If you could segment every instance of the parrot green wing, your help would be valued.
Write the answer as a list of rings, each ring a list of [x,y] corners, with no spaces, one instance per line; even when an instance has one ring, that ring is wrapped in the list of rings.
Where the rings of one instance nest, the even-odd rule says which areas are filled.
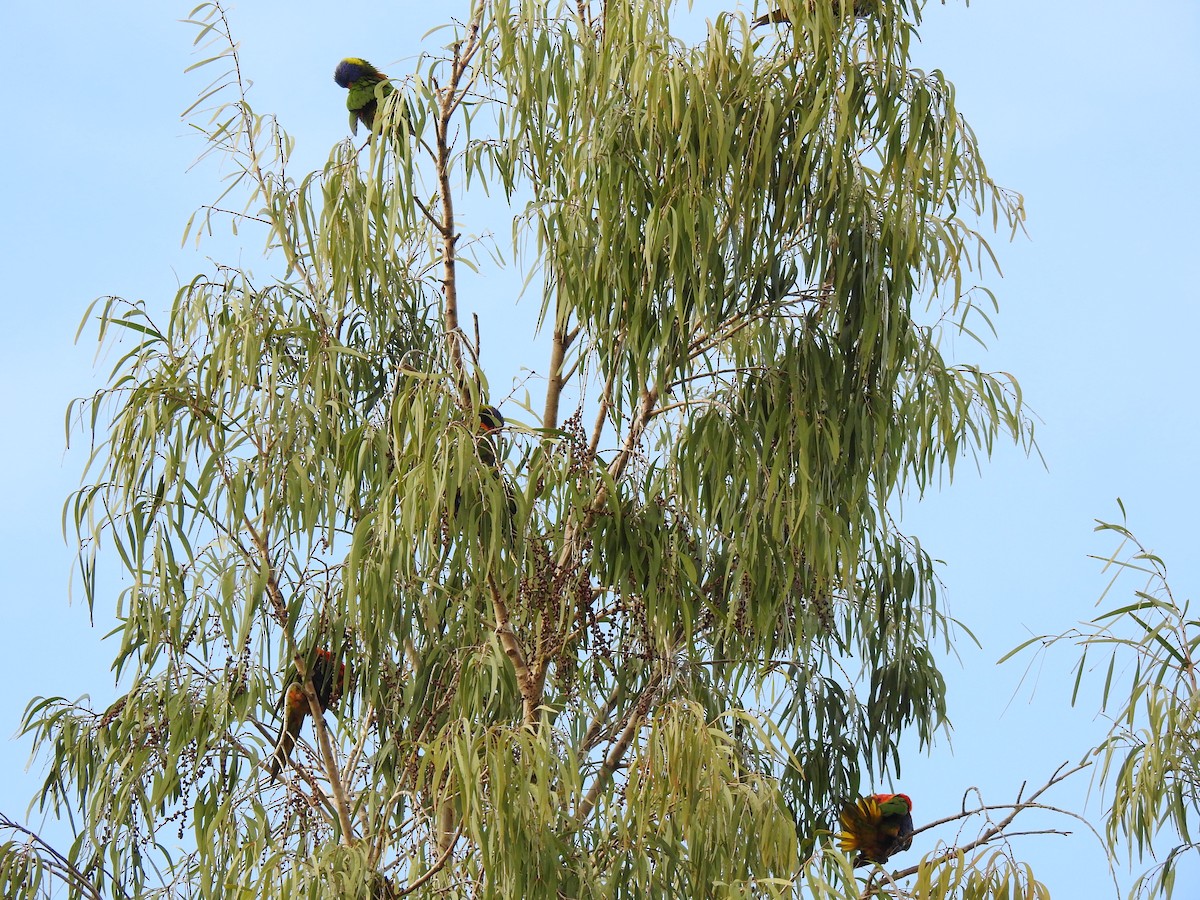
[[[356,133],[357,123],[361,121],[369,129],[373,128],[379,100],[387,98],[395,89],[385,78],[363,77],[350,85],[347,98],[347,107],[350,112],[352,133]]]
[[[375,87],[378,81],[364,77],[350,85],[347,98],[347,108],[353,112],[357,112],[376,100]]]
[[[902,816],[911,813],[911,802],[906,795],[896,794],[883,801],[878,795],[876,798],[879,802],[879,809],[882,816]]]

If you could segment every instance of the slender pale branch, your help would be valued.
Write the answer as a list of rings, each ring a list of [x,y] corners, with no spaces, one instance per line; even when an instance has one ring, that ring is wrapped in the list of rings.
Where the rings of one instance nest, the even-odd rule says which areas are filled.
[[[359,737],[351,751],[343,768],[343,774],[346,779],[350,777],[364,751],[366,742],[376,721],[376,711],[374,705],[368,705],[360,729]]]
[[[456,247],[460,236],[457,231],[451,181],[452,162],[450,124],[468,89],[461,86],[463,77],[480,45],[479,34],[484,5],[478,1],[473,8],[466,40],[454,44],[450,78],[445,88],[438,88],[438,112],[435,123],[435,160],[440,206],[440,220],[434,224],[441,237],[442,247],[444,314],[445,334],[452,367],[459,381],[460,390],[466,395],[466,376],[460,343],[459,304],[457,285]]]
[[[324,722],[324,711],[320,703],[312,678],[312,673],[306,670],[305,660],[298,653],[295,659],[298,670],[302,676],[301,683],[308,702],[321,759],[330,784],[336,812],[342,832],[342,843],[346,846],[352,846],[355,842],[346,794],[330,737]]]
[[[48,843],[37,833],[19,824],[0,812],[0,828],[6,828],[25,835],[29,838],[31,843],[38,845],[51,858],[47,861],[52,869],[61,870],[63,880],[74,885],[85,895],[101,900],[103,895],[94,887],[88,877],[65,856]],[[110,873],[101,866],[101,870],[108,876],[110,880],[115,881]]]
[[[616,367],[612,368],[601,395],[598,411],[589,445],[589,456],[594,457],[598,451],[599,443],[607,420],[607,416],[612,404],[612,395],[616,374]]]
[[[555,327],[553,335],[545,404],[542,420],[543,428],[553,429],[558,427],[559,407],[564,380],[563,375],[563,366],[568,342],[564,323],[560,321]],[[556,315],[561,319],[561,310]]]
[[[538,713],[541,703],[541,687],[545,680],[537,678],[530,667],[525,651],[510,622],[507,606],[492,573],[488,573],[487,579],[496,618],[496,631],[503,649],[514,668],[522,698],[523,718],[524,724],[528,727],[536,726]]]
[[[933,827],[970,816],[989,809],[1000,808],[1010,809],[1010,813],[984,831],[978,838],[964,845],[952,848],[934,859],[923,863],[927,866],[936,866],[983,846],[998,837],[1007,837],[1006,829],[1022,811],[1033,808],[1047,809],[1080,818],[1061,809],[1036,802],[1039,797],[1052,787],[1091,765],[1085,762],[1064,771],[1065,763],[1056,770],[1046,783],[1031,795],[1027,801],[1020,798],[1024,788],[1019,792],[1017,800],[1014,804],[995,807],[984,806],[977,809],[966,810],[922,826],[915,834]],[[921,867],[920,863],[892,873],[891,878],[898,879],[916,874]]]
[[[586,823],[606,786],[619,767],[635,738],[661,684],[662,676],[661,672],[655,672],[628,716],[625,726],[620,735],[609,751],[587,794],[581,802],[576,814],[576,820],[581,824]]]
[[[571,570],[570,562],[580,552],[579,543],[599,512],[607,502],[609,493],[607,483],[602,481],[580,521],[570,520],[565,527],[563,545],[556,563],[555,591],[560,594],[565,585],[565,580]],[[656,407],[659,394],[657,388],[643,392],[639,406],[632,419],[622,447],[608,467],[608,474],[613,482],[619,481],[636,449]],[[597,422],[597,435],[601,423]]]
[[[624,684],[617,683],[603,705],[597,712],[590,723],[579,748],[579,756],[584,756],[600,741],[604,727],[624,692]]]
[[[375,837],[371,844],[367,859],[369,865],[373,868],[378,867],[381,858],[388,838],[392,836],[392,829],[382,826],[390,818],[393,810],[405,793],[404,789],[398,786],[381,806],[377,819],[381,826],[375,829]]]
[[[436,229],[441,233],[442,227],[442,223],[431,209],[414,194],[413,199],[421,212]]]
[[[259,535],[247,518],[244,523],[260,556],[260,563],[266,575],[266,591],[276,620],[282,626],[287,626],[287,607],[266,542],[265,538]],[[285,636],[289,643],[294,655],[295,649],[291,632],[285,627]]]
[[[569,312],[565,310],[560,295],[556,297],[555,326],[552,337],[552,343],[545,408],[543,415],[543,427],[552,429],[557,427],[562,388],[578,369],[580,358],[564,373],[565,355],[580,333],[582,325],[577,325],[573,328],[568,328]]]
[[[240,67],[240,56],[237,43],[233,39],[225,8],[219,1],[214,6],[222,25],[221,34],[229,45],[229,55],[232,62],[240,102],[235,105],[242,120],[243,134],[247,143],[246,153],[251,162],[249,170],[257,184],[257,189],[269,206],[275,206],[271,201],[272,186],[275,181],[264,173],[255,141],[259,129],[246,98],[247,88]],[[289,268],[298,273],[303,280],[311,298],[315,299],[321,296],[311,269],[294,250],[294,244],[279,221],[273,221],[272,226],[278,237],[278,245],[287,258]],[[287,205],[291,216],[297,216],[295,197],[290,197]],[[279,158],[282,166],[284,156],[280,147]],[[286,178],[279,178],[280,183],[286,183]]]
[[[659,395],[658,387],[643,392],[639,407],[630,424],[629,431],[621,450],[610,464],[608,468],[610,476],[614,482],[619,480],[632,457],[657,406]],[[607,490],[602,487],[593,505],[593,510],[601,507],[607,498]]]
[[[242,523],[250,537],[258,557],[258,564],[265,575],[266,592],[276,621],[283,628],[289,651],[295,656],[296,648],[293,634],[287,627],[288,619],[286,602],[278,580],[267,537],[265,531],[261,533],[255,528],[248,514],[243,514]],[[215,516],[208,516],[209,521],[230,535],[236,545],[247,557],[247,562],[253,564],[253,559],[239,539],[217,521]],[[223,459],[223,455],[213,440],[211,434],[206,433],[204,439],[209,452]],[[232,494],[234,487],[225,466],[218,466],[225,488]],[[266,454],[259,448],[260,461],[265,459]]]
[[[204,205],[200,208],[212,213],[218,213],[227,215],[245,221],[250,221],[269,226],[273,223],[270,220],[244,212],[240,212],[210,205]]]
[[[418,889],[426,883],[438,872],[442,869],[450,858],[455,845],[462,834],[463,829],[460,825],[453,838],[448,842],[438,858],[428,870],[412,882],[405,888],[398,892],[397,896],[405,896]]]

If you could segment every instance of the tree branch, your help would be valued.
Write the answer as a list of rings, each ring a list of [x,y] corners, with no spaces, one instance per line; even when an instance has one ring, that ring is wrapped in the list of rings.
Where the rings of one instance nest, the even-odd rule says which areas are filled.
[[[589,444],[589,456],[595,457],[607,418],[608,411],[611,407],[611,400],[616,374],[616,367],[613,367],[606,382],[600,398],[599,406],[591,438]]]
[[[346,778],[350,777],[364,751],[367,739],[376,719],[376,711],[374,705],[368,705],[360,729],[359,738],[350,753],[342,772]]]
[[[0,812],[0,828],[7,828],[27,836],[32,844],[39,846],[51,859],[45,861],[52,870],[61,870],[60,876],[66,883],[76,885],[80,892],[97,900],[103,900],[103,895],[91,884],[86,875],[65,856],[33,831],[19,824]],[[101,864],[100,869],[112,882],[116,880]]]
[[[345,790],[329,734],[324,721],[324,714],[313,683],[311,671],[307,671],[305,659],[297,653],[295,660],[301,679],[301,683],[308,703],[322,763],[329,781],[335,809],[342,833],[342,843],[346,846],[353,846],[355,840]],[[330,673],[330,677],[336,677],[336,672]]]
[[[542,420],[542,427],[550,429],[557,428],[559,411],[559,406],[564,380],[562,371],[568,342],[565,322],[560,321],[563,315],[561,308],[556,308],[556,324],[554,330],[550,361],[545,405]],[[562,300],[556,300],[557,306]]]
[[[609,695],[602,707],[598,710],[590,723],[579,748],[579,753],[581,757],[591,750],[601,739],[601,734],[611,715],[624,692],[624,686],[618,682]]]
[[[432,878],[437,872],[441,870],[449,859],[458,840],[463,830],[460,825],[452,839],[448,842],[438,858],[428,870],[399,892],[397,896],[403,897],[418,889]]]
[[[992,809],[1010,809],[1009,814],[983,832],[979,837],[965,845],[953,848],[929,861],[924,861],[925,866],[936,866],[983,846],[999,836],[1005,836],[1005,830],[1021,811],[1032,808],[1050,809],[1076,818],[1080,818],[1060,809],[1035,802],[1039,797],[1052,787],[1074,774],[1090,766],[1087,762],[1078,764],[1064,772],[1067,763],[1060,765],[1046,783],[1031,795],[1027,801],[1020,800],[1025,786],[1018,792],[1017,802],[1011,805],[985,806],[970,810],[965,809],[954,815],[929,823],[914,831],[916,834],[940,825]],[[890,878],[897,879],[916,874],[923,864],[919,863],[905,869],[893,872]]]
[[[522,716],[524,724],[531,728],[536,727],[538,714],[541,704],[541,687],[544,681],[536,677],[531,669],[520,641],[511,625],[506,604],[491,572],[487,576],[487,582],[491,594],[496,620],[496,631],[502,647],[513,666],[522,698]]]
[[[456,248],[459,237],[457,233],[451,182],[452,155],[449,134],[451,119],[462,101],[466,88],[460,90],[461,81],[480,45],[479,34],[484,6],[477,0],[472,11],[466,42],[460,41],[454,45],[450,79],[446,87],[437,89],[438,113],[435,123],[435,162],[440,204],[440,221],[434,224],[442,239],[444,315],[444,327],[451,364],[465,398],[466,392],[466,376],[460,343],[459,304],[457,293]]]
[[[637,734],[662,681],[662,673],[660,671],[653,674],[634,707],[631,711],[622,732],[608,753],[587,794],[581,802],[576,814],[576,821],[582,825],[587,821],[594,809],[599,797],[618,768]]]

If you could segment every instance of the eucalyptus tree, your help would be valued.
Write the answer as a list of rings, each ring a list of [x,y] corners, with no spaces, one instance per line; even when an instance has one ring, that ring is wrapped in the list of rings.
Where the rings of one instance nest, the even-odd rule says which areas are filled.
[[[103,712],[50,698],[32,703],[25,727],[49,749],[43,805],[80,811],[78,839],[67,853],[8,853],[5,872],[67,879],[75,896],[858,896],[864,890],[972,897],[1034,881],[1007,856],[932,855],[909,882],[856,872],[830,839],[842,802],[898,777],[903,736],[926,746],[948,719],[936,650],[954,639],[928,552],[893,519],[894,501],[952,475],[956,459],[1032,438],[1015,381],[945,354],[945,335],[986,333],[992,297],[972,284],[992,254],[976,223],[1019,229],[1021,199],[992,182],[944,75],[912,69],[909,52],[923,1],[778,0],[778,15],[726,10],[686,41],[669,0],[464,0],[447,46],[380,90],[372,137],[337,143],[323,169],[297,179],[288,167],[291,140],[276,119],[253,112],[224,10],[210,1],[192,13],[217,77],[188,114],[232,172],[220,198],[188,226],[206,231],[233,207],[237,229],[265,237],[267,276],[220,264],[188,281],[163,317],[142,303],[106,297],[91,310],[102,345],[119,348],[108,385],[71,411],[94,447],[84,485],[67,503],[89,604],[114,602],[99,569],[117,565],[129,581],[119,596],[116,669],[127,692]],[[535,334],[482,334],[464,271],[515,266],[539,310]],[[485,348],[514,342],[542,354],[518,399],[488,379]],[[511,236],[485,251],[461,234],[464,203],[511,223]],[[278,778],[271,778],[284,697],[304,728]]]

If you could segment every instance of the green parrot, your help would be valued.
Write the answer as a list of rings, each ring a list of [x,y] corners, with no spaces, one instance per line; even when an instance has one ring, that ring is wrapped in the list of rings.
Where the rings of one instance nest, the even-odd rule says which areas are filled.
[[[495,448],[488,436],[492,433],[504,427],[505,419],[496,407],[488,405],[482,407],[479,412],[478,443],[480,458],[489,466],[497,469],[497,462]]]
[[[311,712],[308,699],[300,682],[292,682],[287,689],[284,701],[284,721],[269,768],[269,773],[272,780],[277,778],[282,767],[289,757],[300,732],[305,718]],[[338,663],[335,673],[333,653],[324,649],[317,649],[311,665],[311,673],[320,708],[323,712],[340,699],[346,679],[346,664]]]
[[[485,434],[503,427],[505,424],[505,420],[503,416],[497,408],[489,405],[484,405],[480,410],[480,433]]]
[[[373,129],[376,113],[381,99],[385,99],[395,90],[386,76],[362,58],[347,58],[340,61],[335,70],[334,80],[340,87],[348,89],[347,105],[352,133],[356,134],[359,121],[365,125],[369,132]]]
[[[856,852],[855,867],[871,863],[886,863],[893,854],[910,849],[912,843],[914,828],[911,812],[914,804],[906,794],[875,794],[847,804],[841,812],[840,819],[843,830],[838,836],[840,849],[847,853]]]
[[[505,418],[495,406],[485,405],[479,411],[476,432],[477,451],[482,462],[490,468],[495,478],[501,481],[506,496],[510,525],[517,511],[517,504],[509,485],[504,481],[495,446],[490,435],[505,427]],[[461,492],[454,497],[453,511],[456,516],[461,508]]]
[[[752,23],[755,28],[771,24],[791,24],[790,17],[780,9],[776,9],[759,17]],[[867,18],[873,15],[877,10],[876,5],[878,0],[853,0],[853,13],[856,18]],[[809,0],[809,8],[812,9],[814,5],[814,0]],[[838,0],[833,0],[833,5],[837,8]]]
[[[495,476],[503,481],[495,447],[492,442],[490,435],[505,426],[505,419],[497,408],[486,404],[480,410],[477,444],[480,458],[487,465],[491,467]],[[516,505],[515,500],[508,485],[504,482],[504,487],[510,519],[516,514]]]

